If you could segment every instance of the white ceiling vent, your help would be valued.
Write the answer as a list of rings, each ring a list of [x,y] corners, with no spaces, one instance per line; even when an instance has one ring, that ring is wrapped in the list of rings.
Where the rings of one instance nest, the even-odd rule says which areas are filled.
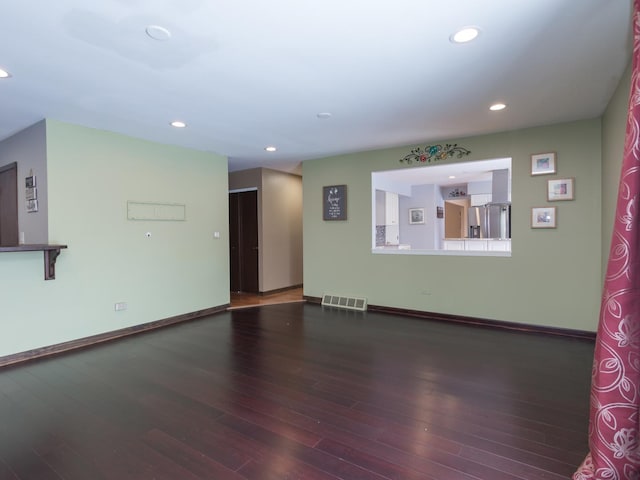
[[[331,306],[341,308],[363,311],[367,311],[367,302],[365,298],[350,297],[333,295],[329,294],[324,294],[322,300],[321,304],[324,306]]]

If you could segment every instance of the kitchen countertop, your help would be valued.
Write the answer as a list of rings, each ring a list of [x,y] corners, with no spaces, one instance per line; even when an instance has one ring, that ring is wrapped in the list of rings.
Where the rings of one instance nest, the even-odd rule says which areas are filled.
[[[511,238],[457,238],[453,237],[451,238],[444,238],[445,241],[458,241],[462,240],[467,241],[479,241],[496,240],[503,241],[507,240],[511,241]]]

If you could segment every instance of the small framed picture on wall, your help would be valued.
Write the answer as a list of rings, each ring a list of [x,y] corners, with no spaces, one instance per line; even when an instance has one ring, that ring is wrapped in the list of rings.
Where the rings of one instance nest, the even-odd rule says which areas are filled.
[[[531,228],[556,228],[556,207],[533,207],[531,210]]]
[[[38,201],[37,199],[33,199],[31,200],[27,200],[27,212],[29,213],[33,213],[38,212]]]
[[[556,152],[548,152],[546,153],[540,153],[531,155],[531,175],[535,175],[556,174]]]
[[[409,224],[424,224],[425,222],[425,214],[424,216],[425,209],[423,208],[410,208],[409,211]]]
[[[562,179],[554,179],[548,181],[548,201],[555,201],[574,200],[574,178],[564,178]]]

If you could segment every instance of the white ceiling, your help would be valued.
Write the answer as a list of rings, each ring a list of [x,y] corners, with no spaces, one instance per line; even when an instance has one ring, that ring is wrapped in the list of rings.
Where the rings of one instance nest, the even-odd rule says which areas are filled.
[[[0,2],[0,66],[13,75],[0,81],[0,140],[38,121],[49,118],[229,156],[230,171],[262,166],[298,172],[302,160],[342,153],[425,142],[595,117],[602,114],[631,56],[631,0],[233,0],[8,0]],[[482,34],[471,44],[456,45],[449,42],[449,35],[465,25],[479,26]],[[155,41],[144,33],[148,25],[161,25],[173,34],[168,41]],[[501,100],[509,106],[503,112],[489,112],[488,105]],[[176,118],[189,123],[184,130],[168,126]],[[333,114],[329,119],[316,118],[321,111]],[[266,145],[278,146],[278,152],[265,152]]]

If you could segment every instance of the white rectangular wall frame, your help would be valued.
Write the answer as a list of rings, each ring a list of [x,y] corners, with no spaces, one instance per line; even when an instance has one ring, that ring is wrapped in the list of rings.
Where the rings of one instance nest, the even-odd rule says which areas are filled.
[[[161,221],[186,221],[186,205],[182,204],[156,203],[127,201],[127,220],[134,220]]]

